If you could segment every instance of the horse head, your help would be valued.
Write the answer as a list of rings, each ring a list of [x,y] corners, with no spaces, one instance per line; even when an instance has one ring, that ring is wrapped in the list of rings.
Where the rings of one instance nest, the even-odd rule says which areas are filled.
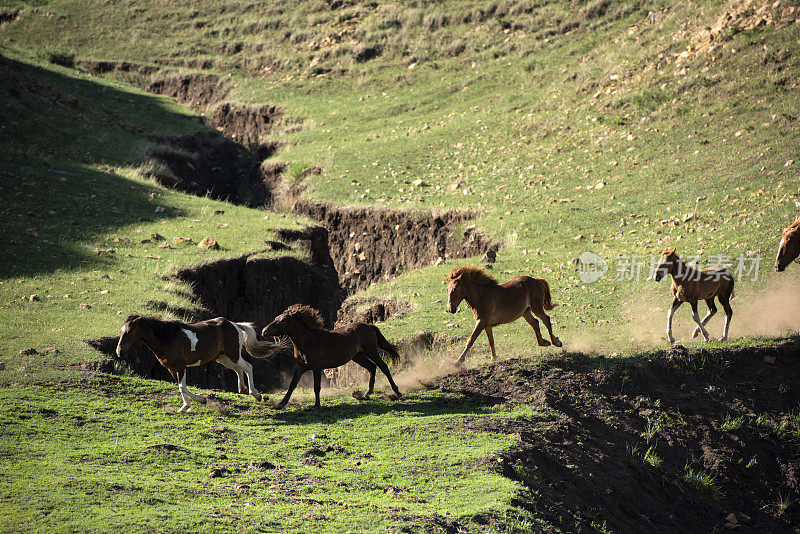
[[[121,329],[119,341],[116,350],[117,357],[120,357],[133,346],[141,340],[141,326],[139,323],[142,316],[134,315],[129,315],[126,319]]]
[[[655,270],[654,279],[657,283],[668,274],[672,272],[678,258],[674,248],[666,248],[664,249]]]
[[[783,231],[779,245],[778,251],[776,256],[775,267],[778,272],[784,271],[786,267],[800,255],[800,236],[798,230],[800,227],[800,220],[798,220]]]
[[[291,315],[284,312],[263,328],[261,333],[262,337],[278,337],[288,335],[290,332],[292,319]]]
[[[446,312],[455,314],[459,305],[466,296],[466,291],[461,272],[454,277],[452,272],[451,275],[447,277],[448,285],[448,302]]]

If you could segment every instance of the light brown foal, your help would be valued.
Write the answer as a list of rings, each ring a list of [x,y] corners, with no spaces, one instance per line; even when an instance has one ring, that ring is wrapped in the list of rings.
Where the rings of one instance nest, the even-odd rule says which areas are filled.
[[[726,314],[726,319],[721,340],[725,341],[728,335],[732,312],[730,302],[734,294],[734,279],[727,269],[723,267],[712,267],[700,270],[689,266],[676,254],[675,249],[666,248],[663,252],[656,269],[654,278],[657,283],[668,274],[672,276],[672,284],[671,289],[674,297],[673,302],[667,314],[667,336],[670,343],[674,343],[674,338],[672,334],[672,319],[675,312],[683,302],[688,302],[692,306],[693,318],[697,326],[692,334],[693,338],[702,332],[705,341],[709,341],[709,336],[705,326],[717,311],[713,298],[718,298]],[[699,300],[705,300],[709,310],[706,316],[700,321],[697,305]]]
[[[775,267],[778,272],[783,272],[792,261],[797,261],[798,256],[800,256],[800,217],[790,225],[783,229],[775,263]]]
[[[205,404],[206,398],[189,391],[186,384],[186,368],[202,365],[214,360],[237,373],[239,393],[248,393],[258,400],[262,398],[255,385],[252,365],[241,356],[243,348],[253,357],[263,358],[278,350],[283,345],[259,340],[251,323],[235,323],[221,317],[189,324],[135,315],[127,317],[122,327],[116,351],[119,356],[136,344],[141,342],[153,352],[158,360],[176,380],[183,402],[179,412],[183,413],[189,409],[189,399]],[[246,373],[248,380],[247,386],[244,379]]]
[[[525,276],[515,277],[501,285],[481,268],[462,266],[454,269],[447,278],[448,282],[448,301],[447,312],[454,313],[463,299],[473,312],[476,322],[474,330],[465,348],[454,364],[459,365],[463,363],[467,353],[481,332],[485,331],[491,351],[492,362],[497,359],[492,331],[493,326],[510,323],[522,317],[530,324],[535,333],[539,346],[548,346],[552,344],[543,338],[535,315],[541,319],[546,327],[553,345],[560,348],[563,344],[553,333],[550,318],[545,312],[553,309],[548,282],[544,280]]]

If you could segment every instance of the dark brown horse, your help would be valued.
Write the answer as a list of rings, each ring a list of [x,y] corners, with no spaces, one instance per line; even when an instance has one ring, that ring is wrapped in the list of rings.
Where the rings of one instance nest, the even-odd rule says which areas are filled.
[[[136,344],[141,342],[153,352],[158,360],[170,373],[177,383],[184,403],[178,412],[186,412],[189,408],[189,399],[204,404],[207,398],[189,391],[186,385],[186,368],[202,365],[214,360],[237,373],[239,393],[248,393],[258,400],[262,398],[255,385],[252,365],[241,356],[243,347],[252,357],[263,358],[271,354],[282,346],[276,343],[259,341],[251,323],[236,323],[220,317],[215,319],[188,324],[177,321],[168,321],[134,315],[129,315],[124,322],[116,351],[119,356]],[[243,380],[246,373],[249,385]]]
[[[522,317],[530,324],[536,335],[539,346],[547,346],[551,344],[542,337],[538,322],[534,315],[540,318],[546,326],[553,345],[561,347],[562,343],[553,333],[550,318],[545,312],[554,309],[547,281],[526,276],[519,276],[501,284],[483,270],[475,267],[463,266],[454,269],[447,278],[448,282],[448,305],[446,311],[454,314],[463,299],[473,312],[476,322],[474,330],[465,348],[454,364],[461,365],[467,353],[476,340],[481,331],[485,330],[491,351],[492,361],[496,361],[496,355],[492,330],[494,326],[510,323]]]
[[[775,267],[778,272],[782,272],[793,261],[797,261],[798,256],[800,256],[800,217],[783,230],[775,263]]]
[[[312,307],[296,304],[286,310],[263,329],[262,336],[289,336],[294,347],[295,365],[290,385],[286,394],[275,409],[283,409],[288,402],[302,375],[309,370],[313,370],[315,399],[315,408],[320,409],[321,374],[323,370],[341,366],[351,360],[366,369],[370,374],[369,388],[365,398],[373,392],[376,371],[377,367],[385,374],[398,399],[402,396],[390,373],[388,366],[380,356],[379,349],[389,354],[393,363],[398,362],[400,357],[395,346],[387,341],[376,326],[358,322],[354,322],[333,330],[327,330],[322,327],[324,323],[318,311]]]
[[[713,267],[700,270],[688,265],[676,254],[675,249],[666,248],[663,252],[655,271],[654,279],[657,283],[668,274],[672,276],[672,284],[671,288],[674,298],[667,315],[667,336],[670,343],[674,343],[674,338],[672,334],[672,319],[675,312],[683,302],[689,302],[692,308],[693,318],[697,326],[692,334],[693,338],[702,332],[704,339],[708,342],[709,336],[705,326],[717,311],[713,298],[718,298],[726,314],[726,320],[721,340],[725,341],[728,335],[732,312],[730,301],[734,295],[734,280],[728,270],[723,267]],[[700,321],[697,305],[699,300],[705,300],[709,310],[706,316]]]

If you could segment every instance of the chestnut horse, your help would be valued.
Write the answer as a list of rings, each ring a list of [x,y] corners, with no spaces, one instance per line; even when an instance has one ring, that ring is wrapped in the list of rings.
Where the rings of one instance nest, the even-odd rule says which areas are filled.
[[[667,336],[670,343],[674,343],[674,338],[672,334],[672,319],[675,312],[683,302],[689,302],[692,308],[693,318],[697,326],[692,335],[692,339],[702,332],[705,341],[709,341],[709,336],[705,326],[717,311],[713,298],[718,298],[726,314],[726,320],[721,340],[725,341],[728,336],[730,321],[733,314],[730,302],[734,295],[734,278],[725,267],[712,267],[700,270],[689,266],[676,254],[675,249],[666,248],[663,252],[655,271],[654,279],[657,283],[668,274],[672,276],[672,284],[671,289],[674,297],[673,302],[667,314]],[[708,314],[700,321],[697,305],[699,300],[705,300],[708,307]]]
[[[177,382],[183,403],[178,412],[183,413],[189,409],[189,399],[206,404],[206,398],[189,391],[186,384],[186,368],[202,365],[214,360],[237,373],[239,393],[248,393],[258,400],[262,398],[255,385],[252,365],[242,357],[242,347],[253,357],[264,358],[282,346],[275,343],[258,341],[256,333],[251,323],[235,323],[222,317],[188,324],[177,321],[130,315],[125,319],[116,350],[118,357],[140,341],[153,352],[158,360],[170,373]],[[246,373],[249,385],[243,380]]]
[[[793,261],[797,261],[797,259],[800,254],[800,217],[783,230],[775,263],[775,267],[778,272],[783,272],[788,265]]]
[[[389,354],[393,364],[399,361],[400,357],[395,346],[384,337],[376,326],[359,322],[355,322],[332,330],[323,329],[324,322],[318,311],[310,306],[295,304],[287,309],[262,330],[262,336],[288,336],[293,344],[295,361],[292,379],[286,394],[275,409],[283,409],[288,402],[302,375],[309,370],[313,370],[315,399],[315,408],[320,410],[320,392],[322,371],[344,365],[351,360],[364,368],[370,373],[369,388],[365,398],[373,393],[376,371],[378,367],[387,378],[398,399],[402,396],[390,373],[388,366],[380,356],[379,349]]]
[[[553,333],[550,319],[545,312],[551,310],[556,306],[552,302],[548,283],[544,280],[525,276],[515,277],[501,285],[481,268],[462,266],[454,269],[447,278],[448,284],[448,305],[446,311],[454,314],[463,299],[473,312],[476,322],[474,330],[466,346],[455,364],[461,366],[467,353],[476,340],[481,331],[485,330],[491,351],[492,362],[496,360],[496,355],[492,330],[494,326],[513,322],[522,317],[530,324],[536,335],[539,346],[547,346],[551,344],[542,337],[538,322],[534,315],[542,320],[548,331],[553,345],[560,348],[563,344]]]

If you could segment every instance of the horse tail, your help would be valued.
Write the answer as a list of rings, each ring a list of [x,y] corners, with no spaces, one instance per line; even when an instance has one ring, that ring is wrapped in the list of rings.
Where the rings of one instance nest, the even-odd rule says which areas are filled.
[[[281,343],[277,343],[266,341],[259,341],[252,323],[240,322],[242,323],[233,323],[243,334],[242,339],[240,344],[244,346],[245,350],[252,356],[261,359],[267,358],[282,347]]]
[[[543,294],[542,301],[543,307],[545,311],[550,311],[558,305],[553,303],[552,303],[550,290],[548,282],[544,279],[540,279],[540,283],[543,289]]]
[[[398,351],[398,347],[387,340],[380,331],[375,325],[370,325],[373,329],[376,335],[378,346],[381,350],[385,351],[389,355],[391,359],[391,363],[394,365],[398,364],[400,360],[400,356]]]

